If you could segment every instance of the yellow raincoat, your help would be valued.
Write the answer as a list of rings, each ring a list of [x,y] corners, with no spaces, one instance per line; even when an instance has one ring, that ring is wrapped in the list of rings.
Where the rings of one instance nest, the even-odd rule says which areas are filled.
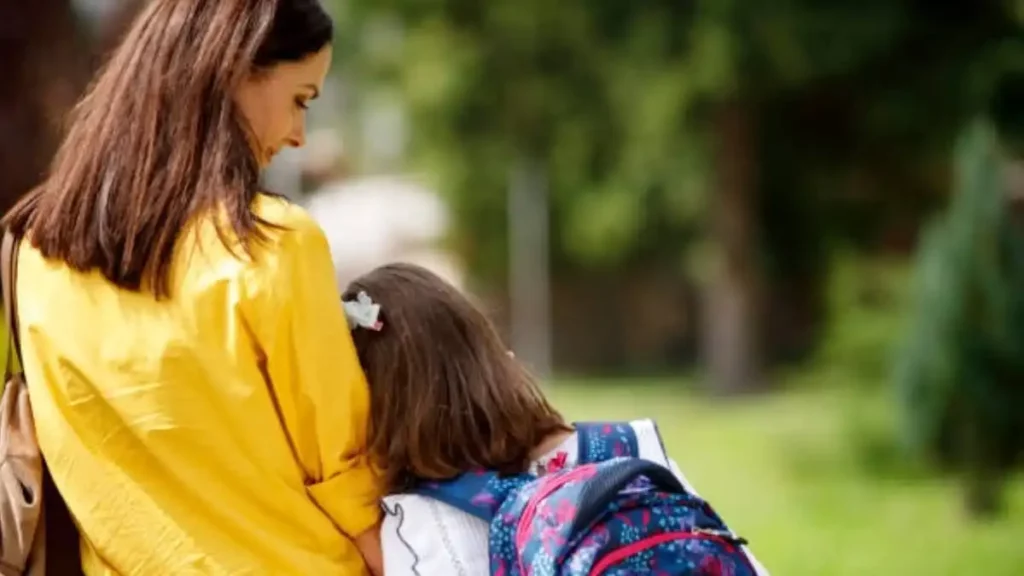
[[[255,259],[245,263],[223,248],[210,221],[189,228],[180,244],[173,271],[174,297],[160,303],[148,295],[117,290],[98,273],[82,274],[45,259],[26,242],[21,245],[18,282],[24,364],[40,443],[54,478],[83,532],[83,562],[87,573],[133,576],[240,575],[355,576],[367,573],[356,549],[348,538],[371,527],[379,518],[373,477],[362,456],[369,395],[346,325],[325,234],[305,212],[281,199],[262,196],[254,202],[257,214],[284,227],[263,245],[255,244]]]

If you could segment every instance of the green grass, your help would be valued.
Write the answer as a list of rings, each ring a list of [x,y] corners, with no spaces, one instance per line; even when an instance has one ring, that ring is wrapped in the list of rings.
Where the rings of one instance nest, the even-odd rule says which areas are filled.
[[[572,419],[623,419],[651,417],[658,421],[668,448],[694,486],[713,503],[734,529],[747,538],[759,559],[776,576],[954,575],[959,576],[1019,576],[1024,573],[1024,482],[1016,481],[1008,491],[1009,511],[1005,518],[986,524],[969,521],[962,513],[960,492],[953,480],[910,474],[869,474],[858,455],[858,440],[868,423],[884,421],[888,403],[826,386],[806,387],[763,398],[726,402],[700,398],[680,385],[643,381],[563,382],[550,386],[553,401]]]

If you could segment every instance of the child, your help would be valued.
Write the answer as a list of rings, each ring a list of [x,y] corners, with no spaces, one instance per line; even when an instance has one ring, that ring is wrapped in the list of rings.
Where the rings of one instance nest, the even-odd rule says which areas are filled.
[[[412,491],[425,482],[447,480],[473,470],[487,470],[512,475],[528,472],[539,475],[577,466],[581,448],[575,431],[548,402],[534,379],[505,347],[491,323],[463,294],[429,271],[411,264],[391,264],[377,269],[351,283],[343,296],[359,358],[371,388],[371,411],[368,450],[374,465],[381,471],[386,492],[382,539],[386,576],[467,575],[489,574],[489,524],[465,511]],[[664,454],[655,427],[648,421],[633,423],[640,457],[671,468],[684,485],[686,481]]]

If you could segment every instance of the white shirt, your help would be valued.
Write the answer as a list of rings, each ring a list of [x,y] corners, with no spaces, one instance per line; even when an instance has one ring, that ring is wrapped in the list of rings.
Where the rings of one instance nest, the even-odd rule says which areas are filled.
[[[383,501],[384,515],[382,529],[382,543],[386,576],[485,576],[489,574],[488,538],[489,527],[487,523],[465,512],[427,497],[411,494],[386,496]],[[636,433],[641,458],[669,467],[688,491],[697,494],[676,465],[664,452],[654,424],[649,419],[631,422]],[[578,461],[578,438],[574,434],[534,463],[534,468],[545,469],[552,460],[559,459],[565,467],[574,467]],[[767,572],[747,550],[748,556],[760,576],[769,576]]]

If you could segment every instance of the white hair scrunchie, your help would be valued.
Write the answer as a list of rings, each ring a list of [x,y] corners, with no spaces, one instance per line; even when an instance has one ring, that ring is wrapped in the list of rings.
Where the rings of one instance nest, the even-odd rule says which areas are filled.
[[[355,300],[343,300],[344,309],[350,329],[362,328],[374,331],[380,331],[383,327],[383,323],[379,320],[380,309],[380,305],[372,301],[365,291],[360,291],[357,295]]]

